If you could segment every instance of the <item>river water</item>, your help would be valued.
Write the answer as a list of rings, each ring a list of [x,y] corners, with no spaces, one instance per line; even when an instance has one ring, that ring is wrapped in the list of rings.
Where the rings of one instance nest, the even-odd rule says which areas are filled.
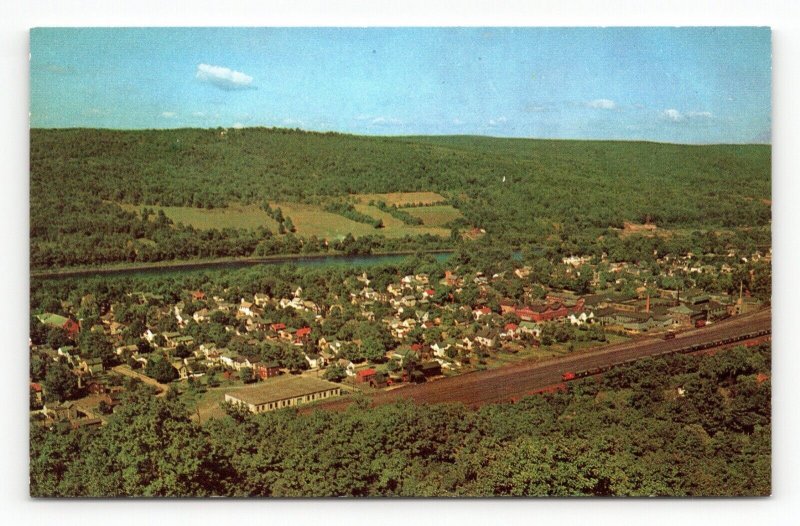
[[[30,279],[56,279],[87,278],[103,276],[110,277],[131,277],[143,275],[165,275],[177,273],[200,272],[211,270],[223,270],[262,266],[293,265],[299,267],[362,267],[380,265],[400,264],[411,255],[409,254],[372,254],[355,256],[322,256],[292,257],[268,259],[257,259],[200,263],[190,263],[161,267],[155,266],[151,267],[108,269],[91,269],[34,275]],[[452,252],[440,252],[431,254],[437,261],[445,261],[452,256]]]

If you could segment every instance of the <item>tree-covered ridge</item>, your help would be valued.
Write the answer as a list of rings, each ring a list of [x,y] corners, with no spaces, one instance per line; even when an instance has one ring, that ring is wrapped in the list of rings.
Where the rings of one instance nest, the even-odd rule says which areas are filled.
[[[219,207],[232,203],[297,202],[316,203],[351,194],[411,191],[437,191],[465,215],[460,227],[482,227],[491,235],[531,241],[576,228],[595,238],[610,227],[621,227],[624,221],[653,221],[661,227],[768,227],[770,220],[770,147],[758,145],[697,146],[609,141],[559,141],[470,137],[365,137],[258,128],[241,130],[199,129],[132,131],[92,130],[31,130],[31,231],[33,264],[91,264],[130,260],[142,252],[151,260],[178,258],[169,247],[180,244],[171,231],[162,227],[160,239],[136,237],[148,228],[144,220],[122,211],[115,203],[170,206]],[[254,244],[270,234],[231,230],[218,234],[237,249],[204,250],[226,256],[239,251],[254,255]],[[107,255],[95,262],[84,253],[91,245]],[[423,246],[425,241],[405,239],[407,248]],[[77,247],[79,255],[65,254],[64,246]],[[294,248],[281,245],[286,254]]]
[[[522,209],[536,216],[569,219],[588,214],[596,227],[649,217],[666,225],[696,222],[738,225],[764,224],[763,203],[748,204],[743,198],[770,198],[770,147],[758,145],[725,145],[699,146],[607,141],[563,141],[461,137],[380,138],[256,128],[226,131],[193,129],[150,131],[71,130],[31,130],[32,195],[60,181],[71,184],[61,191],[91,194],[110,201],[181,206],[221,206],[230,201],[257,203],[265,199],[303,200],[319,196],[375,192],[436,190],[447,194],[462,193],[471,198],[511,197],[523,193],[525,198],[497,202],[514,210],[517,201],[528,204]],[[743,214],[725,217],[739,208],[749,209],[750,219]],[[604,215],[590,217],[601,210],[616,219],[604,221]]]
[[[157,399],[132,391],[133,400],[110,418],[109,424],[95,431],[47,430],[34,425],[31,432],[31,494],[35,496],[434,496],[551,495],[588,496],[679,496],[768,495],[770,491],[770,348],[766,345],[753,349],[740,348],[705,357],[680,355],[648,360],[570,385],[568,392],[526,398],[519,403],[486,406],[476,411],[457,405],[418,406],[407,402],[370,409],[359,403],[342,413],[316,412],[303,416],[291,409],[257,416],[231,411],[230,416],[198,426],[177,400]]]

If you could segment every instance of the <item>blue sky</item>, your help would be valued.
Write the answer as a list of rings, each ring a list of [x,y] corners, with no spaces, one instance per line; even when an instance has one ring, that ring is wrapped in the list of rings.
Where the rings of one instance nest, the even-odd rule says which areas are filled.
[[[31,32],[31,126],[36,127],[95,127],[129,129],[147,128],[275,126],[371,135],[468,134],[515,137],[646,140],[685,143],[762,143],[770,141],[771,46],[768,28],[368,28],[260,28],[42,29]]]

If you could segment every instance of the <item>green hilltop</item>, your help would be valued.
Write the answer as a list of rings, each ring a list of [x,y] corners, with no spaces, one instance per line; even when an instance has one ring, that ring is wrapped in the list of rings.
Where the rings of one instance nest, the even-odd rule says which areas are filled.
[[[466,136],[406,137],[372,137],[278,129],[252,128],[248,129],[190,129],[123,131],[89,129],[31,130],[31,233],[33,266],[91,264],[121,261],[226,256],[250,256],[265,237],[305,237],[302,225],[276,232],[275,221],[264,219],[263,228],[253,229],[251,220],[241,227],[209,232],[160,217],[162,207],[182,207],[203,210],[260,207],[271,213],[269,204],[293,203],[337,210],[330,201],[357,202],[354,194],[401,192],[435,192],[461,216],[447,224],[454,238],[472,228],[482,228],[491,236],[528,241],[548,237],[564,229],[598,235],[625,222],[654,222],[660,229],[764,227],[770,226],[771,152],[769,145],[682,145],[639,142],[512,139]],[[383,248],[419,248],[416,238],[444,238],[438,230],[386,230],[361,223],[361,231],[348,222],[381,213],[362,207],[342,223],[339,239],[349,232],[356,237],[396,238]],[[180,254],[169,247],[204,236],[223,248],[215,252],[199,248]],[[267,251],[297,252],[291,243],[274,239]],[[147,206],[153,214],[145,218],[138,212]],[[88,250],[102,256],[88,257]]]

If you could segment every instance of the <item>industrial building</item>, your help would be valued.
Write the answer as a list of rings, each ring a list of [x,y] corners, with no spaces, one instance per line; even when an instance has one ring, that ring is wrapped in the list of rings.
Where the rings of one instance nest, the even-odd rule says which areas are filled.
[[[286,376],[270,379],[254,387],[238,389],[225,394],[225,401],[246,406],[252,413],[259,413],[283,408],[296,406],[341,395],[341,387],[333,383],[315,378]]]

